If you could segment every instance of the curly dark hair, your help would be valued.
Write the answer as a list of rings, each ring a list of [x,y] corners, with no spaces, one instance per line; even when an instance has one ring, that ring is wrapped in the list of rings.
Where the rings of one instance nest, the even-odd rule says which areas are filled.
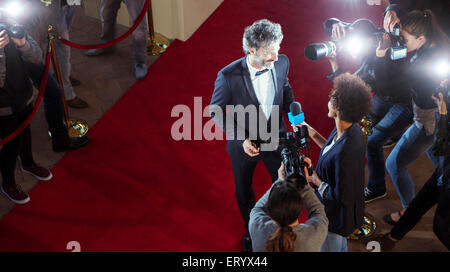
[[[370,86],[366,84],[363,80],[356,76],[347,73],[337,76],[334,80],[334,86],[330,96],[330,100],[332,105],[338,112],[341,120],[353,123],[359,122],[363,117],[369,113],[372,105],[371,90]]]
[[[250,48],[258,49],[262,47],[267,46],[275,42],[281,42],[283,38],[283,35],[280,24],[274,23],[266,19],[262,19],[253,23],[251,26],[246,27],[244,32],[243,39],[243,49],[245,54],[248,55]]]

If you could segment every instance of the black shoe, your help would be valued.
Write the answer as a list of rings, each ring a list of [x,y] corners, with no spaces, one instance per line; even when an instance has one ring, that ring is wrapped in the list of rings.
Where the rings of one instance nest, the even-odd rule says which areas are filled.
[[[390,148],[395,146],[398,141],[398,139],[391,139],[391,138],[387,140],[383,146],[383,150],[384,149]]]
[[[82,136],[84,137],[74,138],[68,138],[68,139],[65,143],[61,145],[53,143],[52,145],[54,152],[65,152],[65,151],[78,149],[84,146],[90,142],[90,138],[87,136]]]
[[[364,190],[364,196],[365,202],[366,204],[378,199],[385,197],[387,195],[386,191],[382,193],[376,192],[371,191],[367,186]]]
[[[104,48],[92,49],[90,49],[85,51],[84,54],[87,56],[97,56],[105,54],[107,54],[115,52],[116,48],[116,46],[115,45]]]
[[[82,109],[87,108],[89,106],[87,102],[77,96],[78,97],[74,97],[76,98],[70,100],[66,100],[67,105],[73,108]]]
[[[243,251],[246,252],[251,252],[252,250],[252,243],[251,238],[248,231],[247,231],[243,238]]]

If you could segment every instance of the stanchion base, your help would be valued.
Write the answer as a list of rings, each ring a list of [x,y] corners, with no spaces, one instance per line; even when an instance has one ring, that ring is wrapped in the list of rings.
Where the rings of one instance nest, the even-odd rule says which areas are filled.
[[[66,127],[68,127],[68,131],[69,137],[76,138],[85,136],[89,129],[88,123],[83,120],[76,119],[74,118],[70,118],[69,122],[71,123]]]
[[[155,56],[160,54],[164,52],[170,44],[170,41],[159,33],[155,33],[155,36],[153,40],[149,37],[148,39],[148,43],[147,52],[149,55]]]
[[[347,239],[354,240],[360,240],[363,238],[367,238],[374,234],[377,225],[376,224],[375,219],[371,216],[367,214],[364,217],[362,226],[358,229],[354,231],[351,235],[347,237]]]

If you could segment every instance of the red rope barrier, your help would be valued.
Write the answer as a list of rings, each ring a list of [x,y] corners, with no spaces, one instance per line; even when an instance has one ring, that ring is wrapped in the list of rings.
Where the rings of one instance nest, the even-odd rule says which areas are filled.
[[[28,117],[16,130],[6,137],[0,141],[0,146],[1,146],[7,143],[19,135],[30,123],[34,117],[39,107],[42,100],[42,98],[46,88],[48,77],[50,64],[50,60],[51,52],[47,52],[46,58],[44,75],[42,80],[38,96],[36,100],[36,102],[32,112]]]
[[[57,37],[61,42],[71,47],[72,47],[83,50],[105,48],[116,44],[122,41],[128,37],[138,26],[141,23],[145,16],[149,6],[150,2],[150,0],[146,0],[144,7],[140,15],[129,30],[121,36],[115,39],[105,43],[100,44],[88,45],[83,45],[72,42],[61,37]]]

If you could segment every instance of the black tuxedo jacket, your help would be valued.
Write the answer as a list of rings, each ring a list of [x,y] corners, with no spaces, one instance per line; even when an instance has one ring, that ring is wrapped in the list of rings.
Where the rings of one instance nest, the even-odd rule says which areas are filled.
[[[272,118],[278,118],[279,126],[278,137],[285,137],[286,129],[282,116],[283,109],[287,114],[290,105],[294,100],[293,92],[288,80],[289,61],[286,55],[279,55],[278,61],[274,63],[274,68],[270,70],[275,88],[275,94],[273,104],[280,107],[277,115],[273,110],[268,121],[262,110],[258,110],[260,105],[250,78],[250,74],[247,66],[246,57],[236,60],[219,71],[215,84],[215,88],[211,100],[211,109],[215,108],[222,111],[222,118],[218,118],[213,110],[211,110],[211,116],[214,120],[227,134],[227,148],[232,144],[237,144],[241,146],[244,139],[249,138],[258,142],[266,142],[268,139],[262,139],[258,128],[262,125],[267,125],[267,131],[271,132],[271,124]],[[246,114],[244,120],[238,118],[236,112],[233,113],[234,117],[232,122],[226,123],[226,105],[236,106],[241,104],[244,108],[250,105],[254,105],[258,111],[257,118],[257,131],[251,130],[249,114]],[[238,138],[239,133],[245,134],[245,138]],[[229,136],[232,130],[234,137]]]

